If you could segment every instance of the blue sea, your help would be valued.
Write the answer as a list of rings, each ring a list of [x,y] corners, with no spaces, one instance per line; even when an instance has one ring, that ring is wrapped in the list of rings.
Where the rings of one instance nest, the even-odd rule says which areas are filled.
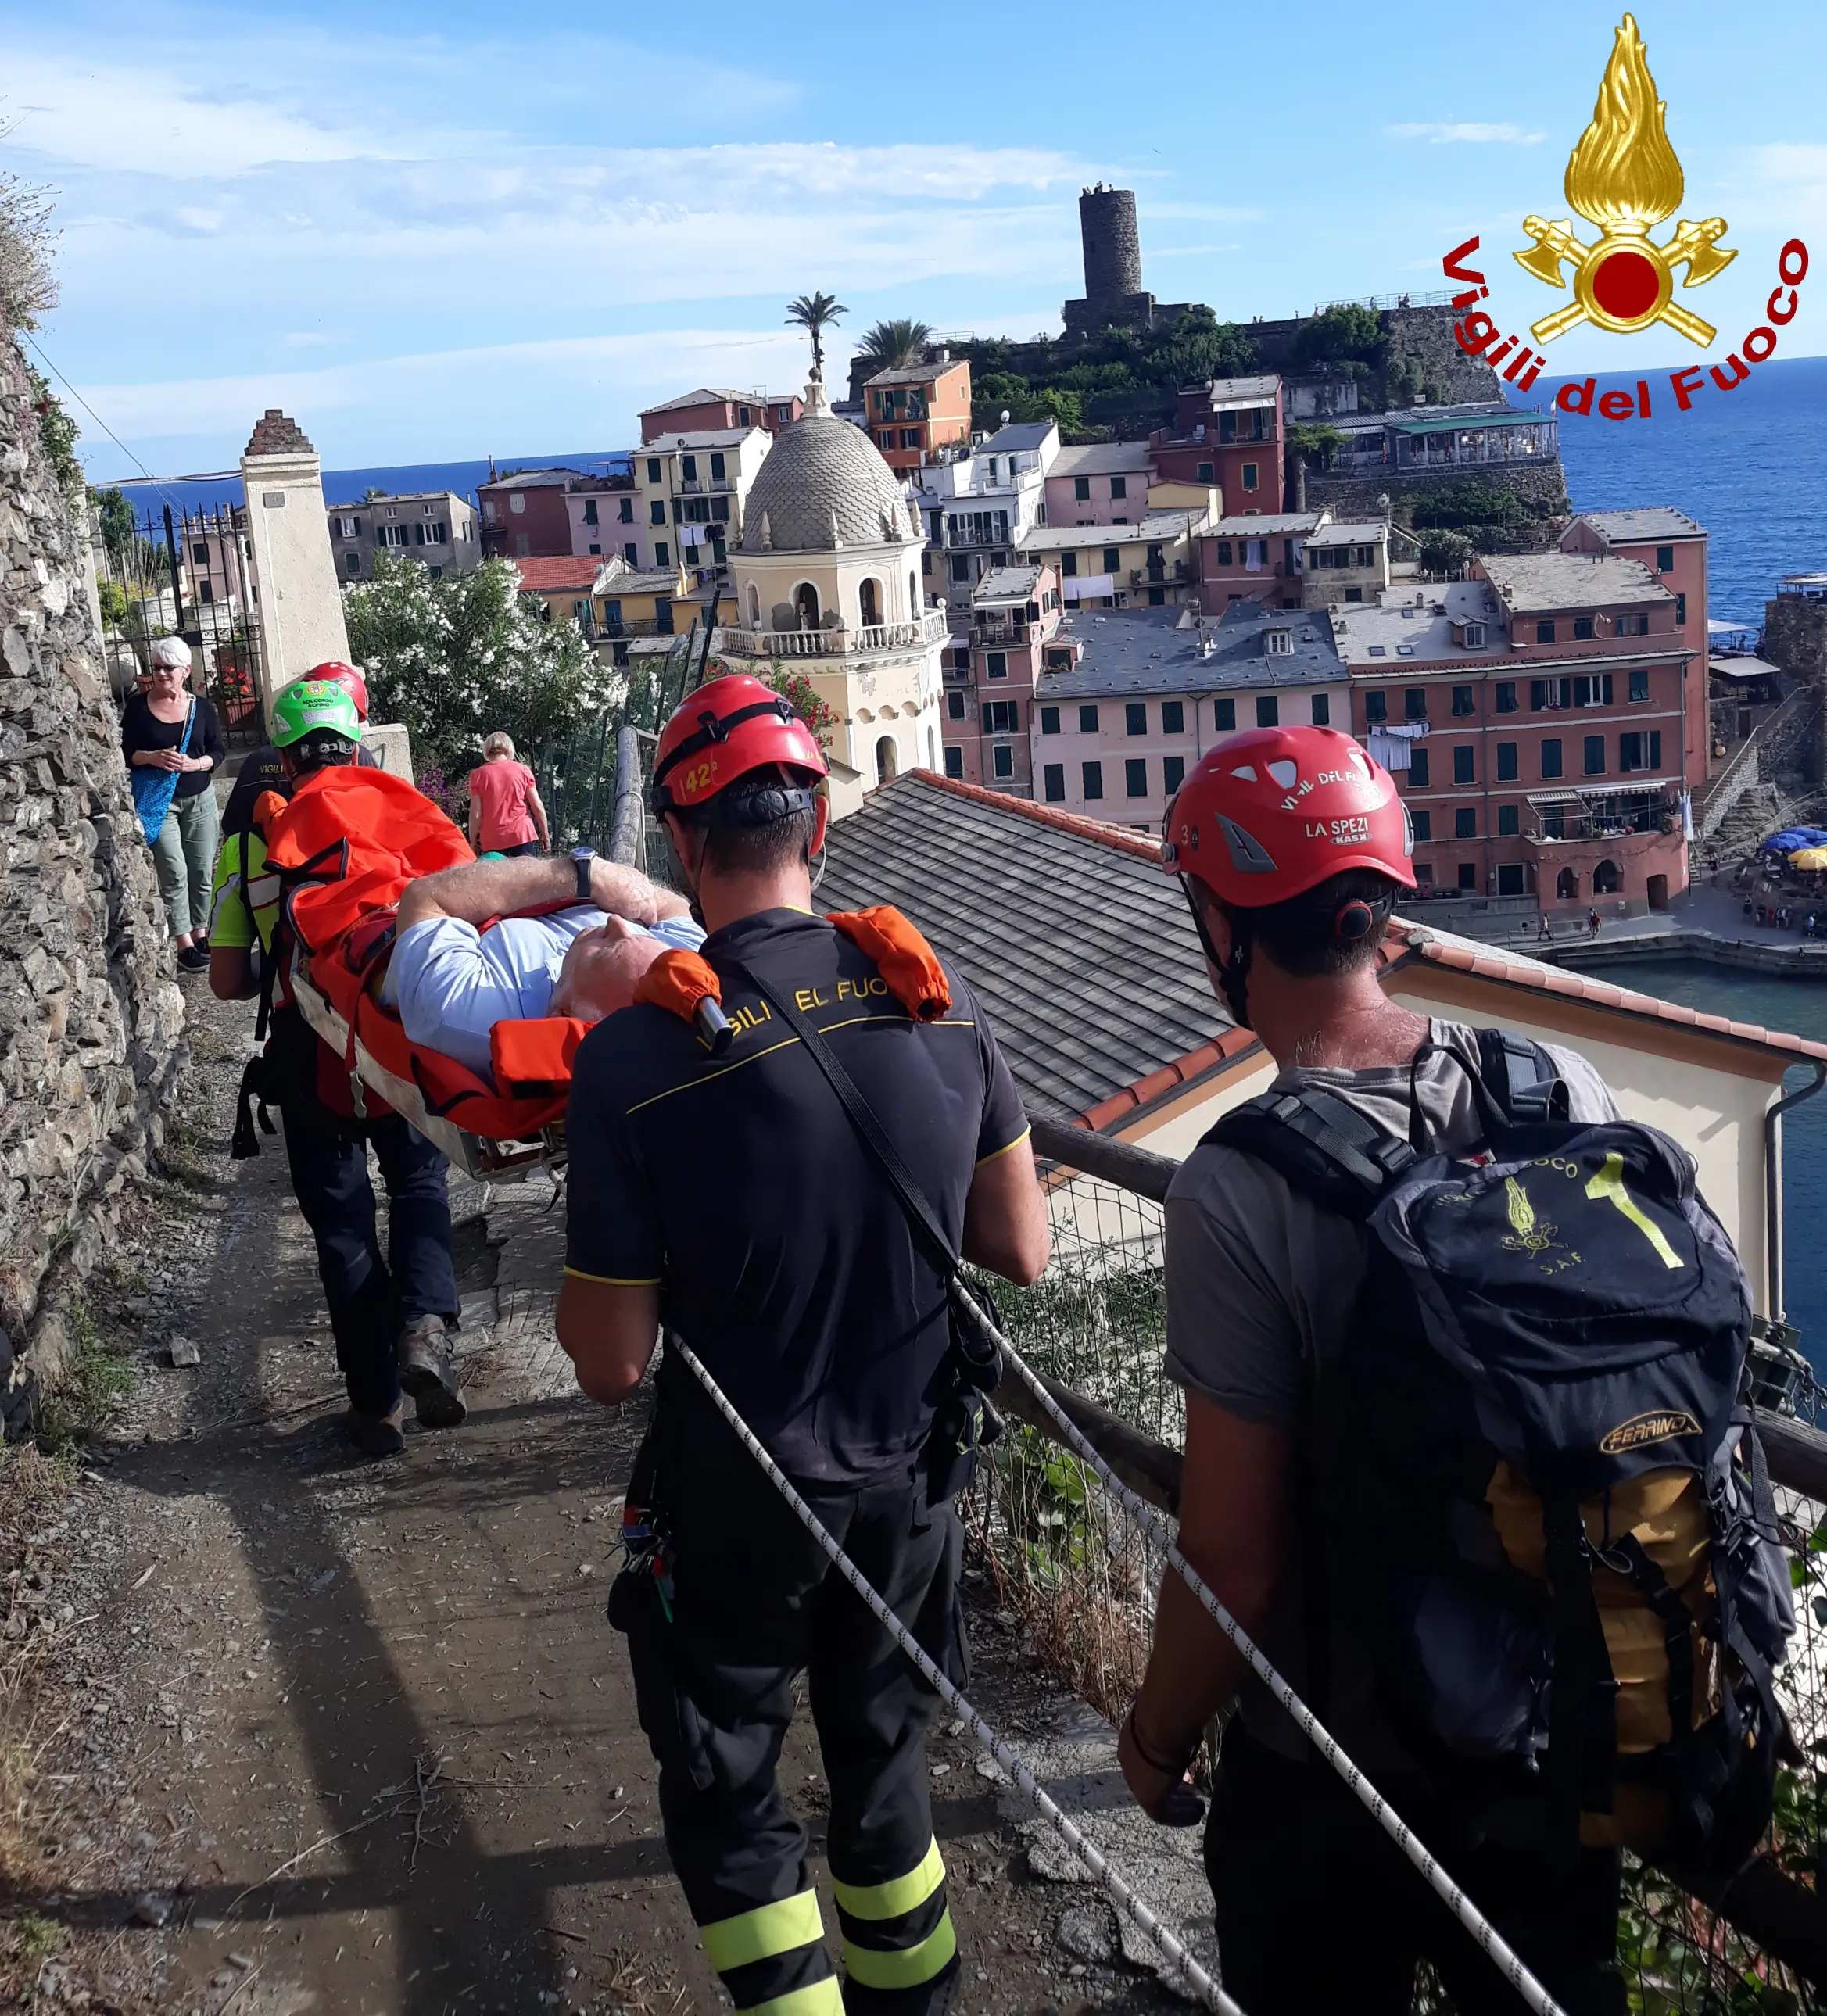
[[[1710,609],[1713,619],[1758,625],[1782,575],[1827,570],[1827,358],[1777,358],[1753,368],[1749,380],[1729,393],[1721,392],[1708,377],[1688,412],[1680,412],[1670,388],[1670,370],[1599,375],[1595,395],[1614,388],[1633,393],[1640,376],[1649,382],[1652,417],[1618,421],[1562,413],[1558,418],[1569,495],[1576,511],[1663,504],[1681,509],[1707,528],[1710,537]],[[1562,380],[1544,379],[1515,404],[1550,409]]]
[[[447,489],[474,502],[477,486],[488,479],[491,463],[485,459],[434,463],[323,471],[323,483],[326,504],[359,502],[369,487],[397,494]],[[157,514],[163,505],[193,512],[243,502],[243,488],[239,473],[122,482],[120,486],[137,514]],[[630,465],[628,451],[591,451],[496,459],[494,466],[499,475],[527,468],[567,467],[589,474],[626,473]]]

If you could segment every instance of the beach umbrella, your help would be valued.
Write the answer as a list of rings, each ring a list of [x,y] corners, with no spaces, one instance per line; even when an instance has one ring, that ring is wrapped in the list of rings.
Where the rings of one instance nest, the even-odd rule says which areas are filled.
[[[1816,846],[1792,852],[1788,858],[1790,868],[1804,872],[1818,872],[1827,869],[1827,847]]]

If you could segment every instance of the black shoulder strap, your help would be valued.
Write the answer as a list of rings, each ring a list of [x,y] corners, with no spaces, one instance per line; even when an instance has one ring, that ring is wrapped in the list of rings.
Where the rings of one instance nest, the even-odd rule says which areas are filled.
[[[1510,1031],[1486,1028],[1476,1032],[1483,1085],[1509,1125],[1521,1126],[1568,1119],[1569,1113],[1569,1091],[1543,1047]]]
[[[1309,1089],[1298,1093],[1268,1093],[1238,1107],[1221,1118],[1204,1140],[1234,1147],[1268,1163],[1295,1189],[1328,1208],[1353,1217],[1366,1217],[1382,1194],[1418,1157],[1411,1144],[1386,1132],[1342,1100],[1323,1089]]]

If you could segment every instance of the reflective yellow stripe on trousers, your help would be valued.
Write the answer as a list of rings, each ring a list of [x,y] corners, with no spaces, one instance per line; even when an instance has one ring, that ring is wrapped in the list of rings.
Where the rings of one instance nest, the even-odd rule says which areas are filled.
[[[701,1928],[701,1936],[711,1965],[719,1973],[781,1955],[823,1939],[823,1928],[816,1894],[809,1890]]]
[[[850,1979],[863,1985],[882,1989],[895,1989],[915,1985],[932,1980],[950,1962],[956,1952],[955,1935],[947,1908],[933,1931],[917,1946],[895,1952],[859,1947],[846,1939],[843,1948],[845,1960]]]
[[[840,1909],[853,1918],[873,1921],[903,1916],[924,1902],[945,1879],[945,1867],[935,1839],[918,1865],[906,1874],[879,1885],[856,1887],[834,1881],[834,1895]]]

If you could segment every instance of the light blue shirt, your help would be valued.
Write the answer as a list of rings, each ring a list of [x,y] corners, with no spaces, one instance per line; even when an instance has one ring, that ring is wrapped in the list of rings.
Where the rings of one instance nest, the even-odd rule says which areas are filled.
[[[503,917],[485,931],[456,918],[434,918],[413,925],[397,939],[380,992],[383,1003],[398,1010],[408,1040],[445,1053],[486,1079],[491,1075],[490,1032],[495,1021],[546,1017],[566,953],[577,938],[606,921],[602,910],[581,905],[540,917]],[[650,934],[670,949],[697,950],[705,934],[688,916],[662,920]]]

